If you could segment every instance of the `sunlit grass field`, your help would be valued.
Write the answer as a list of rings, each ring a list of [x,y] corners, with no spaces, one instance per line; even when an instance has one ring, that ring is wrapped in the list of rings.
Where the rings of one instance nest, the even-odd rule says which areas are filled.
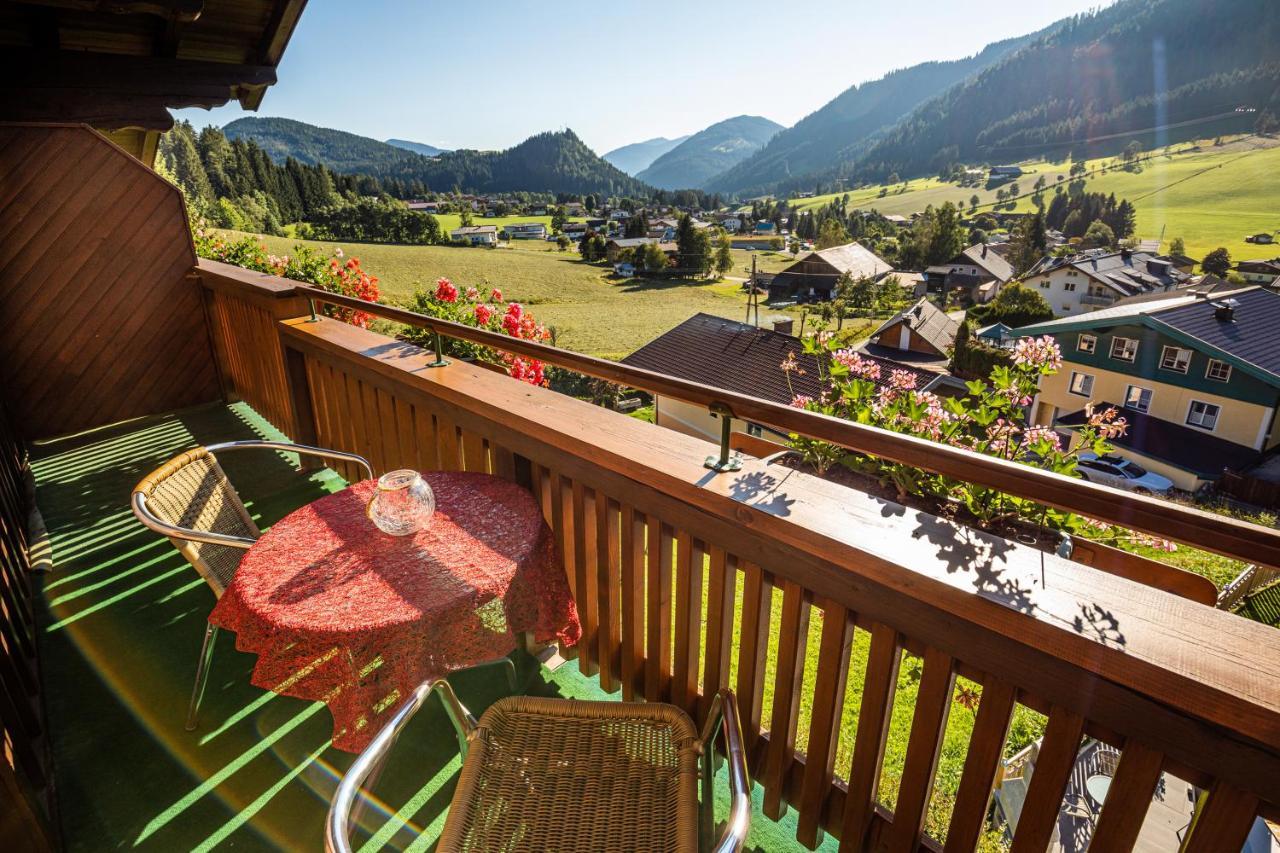
[[[528,305],[540,321],[554,327],[557,345],[576,351],[613,358],[622,357],[699,312],[745,320],[746,300],[738,282],[653,281],[644,279],[614,280],[606,267],[587,264],[573,251],[560,252],[554,244],[541,241],[517,241],[514,248],[472,248],[317,242],[270,236],[262,238],[271,253],[288,255],[298,243],[327,255],[340,246],[346,255],[358,257],[369,272],[379,278],[383,295],[391,300],[408,298],[417,286],[432,286],[439,277],[447,277],[460,287],[499,288],[506,299]],[[748,256],[744,263],[735,263],[735,270],[750,264]]]

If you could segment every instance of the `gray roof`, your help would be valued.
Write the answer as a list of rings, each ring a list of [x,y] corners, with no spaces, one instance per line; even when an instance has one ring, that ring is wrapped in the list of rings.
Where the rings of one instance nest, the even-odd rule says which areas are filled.
[[[960,324],[950,317],[927,298],[921,298],[915,304],[897,313],[875,330],[870,337],[875,340],[885,330],[903,321],[917,334],[928,342],[940,353],[945,354],[948,348],[954,345],[955,337]],[[881,341],[881,346],[888,346]]]
[[[1048,257],[1041,260],[1028,272],[1028,276],[1047,273],[1069,265],[1125,296],[1157,290],[1174,288],[1187,281],[1188,276],[1174,268],[1170,261],[1161,259],[1151,252],[1121,250],[1113,252],[1095,250],[1068,257]]]
[[[846,272],[855,278],[863,276],[875,278],[892,270],[893,266],[856,241],[843,245],[817,251],[812,254],[823,259],[842,272]]]
[[[960,255],[969,262],[991,274],[994,278],[1002,283],[1008,282],[1014,277],[1015,272],[1011,264],[989,246],[980,243],[966,248]]]
[[[1263,370],[1280,378],[1280,294],[1261,287],[1239,291],[1228,297],[1217,297],[1159,311],[1155,316],[1160,323]],[[1230,300],[1235,303],[1231,322],[1218,319],[1216,306]]]

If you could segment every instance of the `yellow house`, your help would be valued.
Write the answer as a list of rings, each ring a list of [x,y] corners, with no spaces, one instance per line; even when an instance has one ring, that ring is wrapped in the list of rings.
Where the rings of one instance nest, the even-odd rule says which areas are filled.
[[[1087,421],[1087,408],[1113,406],[1120,409],[1128,425],[1126,434],[1112,442],[1122,454],[1173,480],[1178,489],[1194,490],[1220,476],[1224,469],[1239,470],[1250,466],[1280,442],[1275,416],[1280,404],[1280,294],[1254,286],[1208,296],[1185,293],[1123,302],[1107,309],[1017,329],[1019,336],[1052,334],[1062,349],[1064,364],[1058,373],[1043,378],[1033,409],[1034,422],[1071,430]]]

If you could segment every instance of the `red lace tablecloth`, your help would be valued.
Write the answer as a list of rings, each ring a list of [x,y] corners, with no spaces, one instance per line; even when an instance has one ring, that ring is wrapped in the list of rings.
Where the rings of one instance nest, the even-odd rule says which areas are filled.
[[[325,701],[334,716],[334,745],[355,753],[365,748],[390,712],[423,680],[504,656],[516,647],[515,633],[531,632],[537,641],[575,645],[581,633],[578,618],[552,537],[531,494],[511,482],[483,474],[435,471],[424,475],[436,495],[437,509],[427,529],[413,536],[391,537],[378,531],[364,513],[376,481],[365,481],[303,507],[276,523],[247,551],[234,578],[209,617],[214,625],[236,632],[238,649],[259,655],[252,678],[253,685],[297,698]]]

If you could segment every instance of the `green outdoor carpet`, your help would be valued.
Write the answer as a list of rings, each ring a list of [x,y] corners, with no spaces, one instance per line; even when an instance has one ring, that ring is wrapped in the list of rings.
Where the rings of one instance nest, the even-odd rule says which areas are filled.
[[[282,438],[248,406],[213,406],[124,423],[32,446],[38,501],[50,534],[55,570],[37,578],[42,678],[53,752],[62,839],[70,851],[321,850],[328,799],[353,757],[330,747],[331,718],[325,706],[270,694],[248,684],[254,658],[234,650],[234,635],[221,632],[197,732],[182,728],[206,617],[214,603],[213,594],[170,543],[142,527],[127,508],[132,485],[168,458],[197,444],[258,437]],[[454,733],[437,701],[431,700],[406,730],[377,786],[378,803],[366,811],[356,849],[430,850],[441,830],[459,766]],[[280,453],[249,450],[221,456],[228,475],[263,528],[291,510],[345,484],[331,472],[304,476]],[[573,664],[550,673],[526,655],[516,658],[522,690],[545,695],[603,698],[596,682],[581,677]],[[482,668],[450,677],[463,702],[477,715],[508,690],[497,668]],[[760,815],[758,787],[750,850],[796,850],[794,817],[775,824]],[[717,816],[727,812],[727,782],[720,773]]]

